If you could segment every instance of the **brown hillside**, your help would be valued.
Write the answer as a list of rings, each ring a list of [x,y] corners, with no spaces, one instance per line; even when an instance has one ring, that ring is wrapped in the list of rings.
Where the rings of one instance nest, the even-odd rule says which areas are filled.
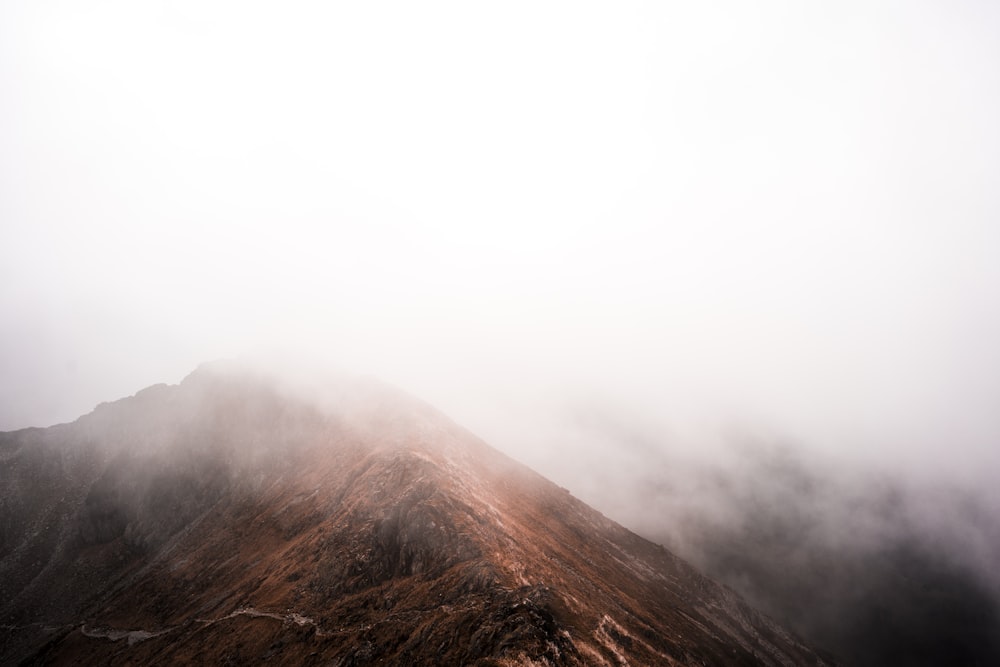
[[[0,434],[3,517],[0,563],[3,663],[86,664],[501,665],[825,665],[822,659],[742,601],[668,552],[619,526],[557,486],[494,450],[429,407],[369,381],[341,382],[309,397],[259,373],[219,365],[202,368],[177,386],[158,386],[99,409],[71,424]]]

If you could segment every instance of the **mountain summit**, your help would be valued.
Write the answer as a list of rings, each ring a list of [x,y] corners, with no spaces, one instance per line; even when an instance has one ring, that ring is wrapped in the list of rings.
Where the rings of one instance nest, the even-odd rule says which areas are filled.
[[[493,449],[428,406],[373,381],[342,380],[309,389],[231,363],[204,366],[176,386],[157,385],[98,409],[70,424],[0,434],[0,624],[0,662],[136,664],[511,665],[813,665],[830,664],[738,598],[664,549],[612,522],[556,485]]]

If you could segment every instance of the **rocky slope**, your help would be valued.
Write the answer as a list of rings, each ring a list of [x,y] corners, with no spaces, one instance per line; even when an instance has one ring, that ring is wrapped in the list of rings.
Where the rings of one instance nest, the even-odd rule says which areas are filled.
[[[177,386],[155,386],[112,404],[105,404],[71,424],[0,434],[0,663],[9,664],[152,663],[382,665],[807,665],[830,664],[728,590],[703,576],[667,551],[620,527],[560,488],[499,453],[424,404],[369,381],[342,381],[308,392],[256,371],[220,364],[201,368]]]

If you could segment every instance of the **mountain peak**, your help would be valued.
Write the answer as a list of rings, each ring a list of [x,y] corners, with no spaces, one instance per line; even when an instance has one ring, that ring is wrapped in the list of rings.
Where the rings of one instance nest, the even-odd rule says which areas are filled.
[[[6,526],[0,557],[5,633],[2,661],[87,662],[92,661],[320,664],[636,665],[739,664],[824,664],[823,659],[739,599],[664,549],[633,534],[535,473],[482,442],[427,405],[373,381],[341,378],[317,392],[251,369],[215,364],[201,367],[176,386],[156,385],[66,426],[1,434]]]

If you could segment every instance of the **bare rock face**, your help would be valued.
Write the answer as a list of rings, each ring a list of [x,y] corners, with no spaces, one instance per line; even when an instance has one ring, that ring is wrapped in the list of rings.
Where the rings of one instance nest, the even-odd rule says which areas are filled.
[[[723,588],[666,551],[618,526],[555,485],[494,450],[425,405],[370,382],[353,381],[308,394],[259,373],[227,365],[204,367],[176,386],[158,386],[99,409],[71,424],[0,434],[0,611],[1,663],[253,664],[394,665],[816,665],[831,664]]]

